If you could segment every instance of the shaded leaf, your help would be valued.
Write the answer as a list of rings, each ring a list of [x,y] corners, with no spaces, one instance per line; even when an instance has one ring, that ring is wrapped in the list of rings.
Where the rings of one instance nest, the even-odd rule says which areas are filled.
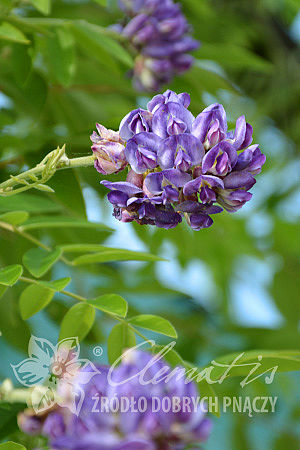
[[[105,224],[93,222],[89,222],[84,220],[66,216],[54,216],[50,217],[35,217],[26,222],[22,227],[23,230],[28,230],[44,228],[59,228],[63,227],[72,228],[87,228],[101,230],[109,231],[113,230],[105,225]]]

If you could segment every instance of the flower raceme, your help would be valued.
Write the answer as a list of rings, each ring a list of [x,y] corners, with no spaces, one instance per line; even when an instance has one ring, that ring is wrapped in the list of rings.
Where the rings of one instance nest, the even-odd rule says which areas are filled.
[[[106,366],[100,366],[97,373],[84,387],[84,399],[78,415],[72,414],[69,408],[60,407],[50,410],[44,415],[34,416],[29,409],[17,418],[21,429],[28,434],[42,434],[49,438],[49,448],[60,450],[182,450],[193,444],[199,444],[208,438],[213,423],[205,416],[206,404],[201,401],[196,384],[184,376],[171,376],[173,370],[159,357],[135,349],[124,355],[120,365],[114,368],[109,376],[110,369]],[[143,383],[139,374],[144,370]]]
[[[161,85],[167,83],[177,74],[181,74],[190,68],[193,62],[193,58],[188,52],[197,49],[200,43],[187,35],[190,27],[181,11],[180,6],[171,0],[119,0],[120,7],[125,13],[127,17],[125,26],[118,25],[114,26],[115,30],[121,33],[124,37],[128,39],[135,50],[137,55],[133,72],[133,81],[136,89],[141,90],[158,91]]]
[[[192,229],[197,230],[211,226],[213,222],[211,215],[222,212],[223,208],[230,212],[235,212],[251,199],[252,195],[249,191],[256,181],[254,176],[259,173],[266,159],[258,145],[252,145],[252,128],[243,115],[237,119],[234,131],[228,131],[226,114],[222,104],[213,104],[207,107],[195,118],[189,110],[190,98],[187,93],[177,94],[169,90],[163,94],[155,96],[148,104],[146,110],[140,108],[132,111],[124,117],[120,124],[119,133],[107,129],[97,124],[98,135],[94,132],[91,138],[93,142],[92,149],[96,156],[95,167],[101,174],[112,174],[128,167],[128,173],[125,181],[112,182],[104,180],[102,184],[109,189],[108,199],[114,207],[114,217],[123,222],[135,221],[141,224],[149,224],[168,229],[175,227],[185,218]]]

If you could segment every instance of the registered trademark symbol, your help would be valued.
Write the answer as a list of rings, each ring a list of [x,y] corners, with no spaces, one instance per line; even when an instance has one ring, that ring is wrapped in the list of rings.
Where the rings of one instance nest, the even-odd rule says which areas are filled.
[[[95,346],[93,349],[93,351],[94,355],[98,357],[102,356],[103,352],[103,348],[100,346]]]

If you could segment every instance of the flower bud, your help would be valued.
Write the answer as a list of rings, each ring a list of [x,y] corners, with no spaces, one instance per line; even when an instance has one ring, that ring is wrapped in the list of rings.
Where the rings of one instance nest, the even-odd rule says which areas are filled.
[[[92,148],[91,146],[93,152],[96,157],[95,163],[94,165],[97,171],[105,175],[114,173],[118,172],[122,170],[126,167],[127,163],[125,157],[123,141],[121,139],[118,133],[114,131],[106,129],[103,125],[98,124],[96,125],[99,135],[95,132],[91,135],[91,139],[93,143]]]

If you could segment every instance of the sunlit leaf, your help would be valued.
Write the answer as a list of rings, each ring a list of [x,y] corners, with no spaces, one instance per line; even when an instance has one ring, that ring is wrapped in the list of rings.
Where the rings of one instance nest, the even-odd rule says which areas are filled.
[[[95,316],[95,311],[94,307],[84,302],[81,303],[78,303],[71,307],[64,317],[61,326],[59,337],[59,341],[66,338],[71,337],[77,337],[79,341],[83,340],[90,330],[94,322]]]
[[[126,317],[128,306],[126,301],[120,296],[116,294],[106,294],[86,302],[96,308],[108,313],[117,315],[122,317]]]
[[[43,249],[37,248],[32,248],[26,252],[23,256],[23,261],[24,265],[28,270],[31,274],[38,278],[44,275],[55,263],[59,258],[61,254],[61,250],[58,248],[52,251],[48,251]]]
[[[132,325],[140,327],[162,334],[170,337],[177,338],[177,333],[175,329],[171,323],[167,320],[159,316],[153,315],[139,315],[129,319],[129,321]]]
[[[132,347],[136,346],[136,341],[134,332],[130,329],[126,323],[121,323],[114,326],[111,331],[108,338],[107,345],[108,358],[110,363],[111,364],[115,363],[125,350]]]
[[[16,42],[23,44],[29,44],[30,42],[23,33],[23,32],[11,24],[7,22],[2,22],[0,25],[0,40],[4,40]]]
[[[53,297],[55,292],[52,290],[42,286],[33,284],[26,288],[22,293],[19,300],[19,306],[21,315],[24,321],[26,320],[44,308],[49,304]]]
[[[99,252],[80,256],[74,259],[73,264],[78,265],[94,263],[103,263],[113,261],[130,261],[128,260],[137,261],[160,261],[164,259],[152,254],[127,250],[119,249],[109,249],[107,248],[103,251]]]
[[[23,267],[20,265],[12,265],[0,269],[0,284],[6,286],[10,286],[14,285],[22,274],[23,272]]]
[[[12,211],[14,212],[10,212],[0,215],[0,221],[2,221],[8,223],[12,225],[19,225],[28,220],[29,216],[28,212],[24,211]]]

